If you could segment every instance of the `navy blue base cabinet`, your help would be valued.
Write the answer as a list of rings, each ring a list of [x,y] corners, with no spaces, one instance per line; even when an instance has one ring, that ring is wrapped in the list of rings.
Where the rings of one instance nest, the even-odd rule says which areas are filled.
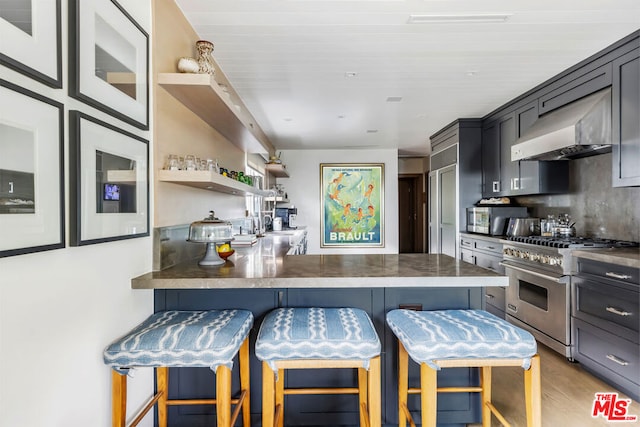
[[[250,337],[251,359],[251,398],[252,426],[261,426],[261,363],[254,356],[255,339],[262,320],[267,312],[277,307],[334,307],[347,306],[361,308],[370,315],[382,342],[382,408],[383,426],[397,425],[397,341],[384,322],[387,311],[401,307],[429,310],[460,308],[481,308],[482,288],[387,288],[317,289],[224,289],[155,290],[155,311],[180,309],[187,310],[237,308],[251,310],[255,316],[255,325]],[[358,426],[358,404],[356,395],[325,395],[321,396],[286,396],[285,401],[285,426]],[[215,396],[215,376],[208,368],[171,369],[169,391],[171,398],[210,398]],[[480,421],[479,399],[476,394],[461,393],[438,396],[438,424],[444,426],[461,426]],[[356,370],[340,370],[312,370],[290,371],[286,378],[287,386],[314,387],[356,386]],[[169,425],[177,427],[215,426],[215,407],[198,405],[169,407]],[[437,378],[442,385],[478,385],[477,369],[444,369]],[[418,396],[410,396],[409,405],[415,420],[420,420],[420,402]],[[410,386],[419,386],[419,367],[413,363],[410,367]],[[234,393],[239,390],[238,372],[234,371]]]

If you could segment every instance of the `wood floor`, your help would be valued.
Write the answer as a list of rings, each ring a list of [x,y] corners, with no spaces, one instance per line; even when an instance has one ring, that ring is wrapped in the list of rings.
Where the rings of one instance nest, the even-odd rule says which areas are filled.
[[[640,421],[636,423],[622,422],[608,422],[601,417],[593,419],[591,413],[595,392],[618,392],[620,398],[630,398],[582,369],[579,363],[569,363],[566,358],[539,343],[538,347],[541,359],[542,407],[543,427],[584,427],[615,426],[620,427],[640,425]],[[523,381],[523,372],[521,368],[503,367],[505,368],[493,368],[492,373],[493,400],[494,404],[503,414],[513,427],[526,427]],[[627,415],[636,415],[640,420],[640,403],[633,401]],[[502,425],[494,418],[491,426],[498,426]]]

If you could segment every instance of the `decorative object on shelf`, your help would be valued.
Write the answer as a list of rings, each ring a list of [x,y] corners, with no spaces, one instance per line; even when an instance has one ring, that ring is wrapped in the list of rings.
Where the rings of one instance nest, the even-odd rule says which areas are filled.
[[[70,30],[69,68],[70,80],[69,95],[132,125],[144,130],[149,129],[149,110],[148,106],[149,92],[148,35],[136,21],[114,0],[71,0],[69,5],[71,32]]]
[[[321,200],[321,247],[384,247],[384,164],[354,164],[320,164]]]
[[[274,155],[270,156],[269,161],[266,163],[269,164],[281,164],[282,162],[280,158],[282,153],[281,152],[276,155]]]
[[[57,102],[0,79],[0,179],[0,258],[54,249],[65,248],[65,215],[63,129],[63,105]]]
[[[196,47],[198,54],[198,61],[199,69],[198,73],[204,74],[208,74],[213,75],[215,71],[213,63],[213,59],[211,55],[214,49],[214,45],[210,42],[205,40],[200,40],[196,42]]]
[[[196,59],[189,57],[182,57],[178,60],[177,69],[182,73],[199,73],[199,69],[200,67],[198,62]]]
[[[19,2],[22,7],[28,8],[24,13],[14,14],[2,14],[0,21],[0,64],[13,69],[49,86],[56,88],[62,88],[61,45],[61,0],[32,0],[27,2]]]
[[[148,141],[78,111],[70,111],[70,193],[71,245],[78,246],[148,236],[149,232],[149,216]],[[130,175],[126,181],[109,181],[109,176],[115,171],[120,171],[119,175]]]
[[[206,252],[203,258],[199,261],[199,265],[210,266],[223,265],[225,261],[220,255],[216,243],[223,243],[221,252],[227,252],[232,251],[228,243],[234,239],[232,233],[232,223],[216,218],[214,212],[211,210],[209,216],[201,221],[195,221],[190,225],[188,242],[206,243]],[[225,259],[234,252],[225,255]]]

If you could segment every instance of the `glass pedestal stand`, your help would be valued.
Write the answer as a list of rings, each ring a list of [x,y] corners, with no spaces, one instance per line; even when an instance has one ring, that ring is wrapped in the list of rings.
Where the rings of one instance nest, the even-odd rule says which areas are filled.
[[[204,257],[199,261],[198,265],[208,266],[212,266],[223,265],[226,261],[219,256],[216,248],[216,244],[225,243],[229,243],[232,239],[226,239],[222,240],[206,241],[206,251]],[[195,243],[199,241],[192,240],[188,240]]]

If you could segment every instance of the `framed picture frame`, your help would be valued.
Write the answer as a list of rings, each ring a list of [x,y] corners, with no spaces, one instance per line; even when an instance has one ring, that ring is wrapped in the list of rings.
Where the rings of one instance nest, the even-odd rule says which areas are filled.
[[[21,0],[9,2],[0,8],[0,64],[26,75],[44,84],[54,88],[62,88],[61,31],[61,0]]]
[[[71,225],[70,242],[71,246],[79,246],[149,236],[149,152],[147,140],[77,111],[69,111],[70,141],[70,219]]]
[[[114,0],[69,0],[69,92],[71,96],[138,128],[145,130],[149,128],[149,36],[136,21]]]
[[[8,82],[0,79],[0,163],[0,257],[5,257],[62,248],[65,247],[64,137],[63,105],[57,102]]]
[[[320,164],[321,216],[321,247],[384,247],[384,164],[350,163],[346,164]]]

